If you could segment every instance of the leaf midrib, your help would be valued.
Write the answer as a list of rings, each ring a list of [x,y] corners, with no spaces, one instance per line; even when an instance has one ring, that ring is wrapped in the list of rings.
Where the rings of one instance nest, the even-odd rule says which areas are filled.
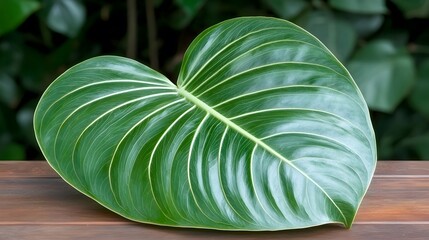
[[[179,87],[178,86],[177,92],[187,100],[194,104],[198,107],[206,111],[213,116],[219,120],[224,123],[229,127],[235,130],[267,151],[275,156],[280,160],[284,162],[296,170],[315,185],[315,186],[321,190],[332,203],[344,219],[344,223],[347,227],[348,225],[347,219],[344,214],[335,202],[323,188],[314,180],[289,160],[261,140],[250,133],[233,122],[228,118],[223,115],[184,89]]]

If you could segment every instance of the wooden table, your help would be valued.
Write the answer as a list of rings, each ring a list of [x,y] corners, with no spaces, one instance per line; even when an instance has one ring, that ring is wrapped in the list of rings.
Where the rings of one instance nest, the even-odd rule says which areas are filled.
[[[133,223],[110,212],[66,184],[45,162],[39,161],[12,162],[0,161],[0,240],[17,239],[165,239],[308,239],[415,239],[429,239],[429,161],[380,161],[370,188],[364,200],[352,229],[348,230],[335,225],[327,225],[309,229],[290,231],[266,232],[225,232],[206,230],[185,229],[162,227]]]

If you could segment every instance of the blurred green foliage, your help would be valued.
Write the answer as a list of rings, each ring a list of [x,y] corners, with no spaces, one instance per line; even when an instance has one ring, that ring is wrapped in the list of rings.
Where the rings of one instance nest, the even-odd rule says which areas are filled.
[[[44,90],[55,78],[69,67],[90,57],[108,54],[125,56],[129,49],[127,38],[135,36],[136,47],[131,49],[138,60],[148,65],[152,57],[148,45],[156,46],[160,70],[171,79],[176,79],[183,54],[191,40],[204,29],[223,20],[239,16],[254,15],[272,16],[286,19],[298,24],[314,34],[346,65],[355,79],[370,107],[378,144],[379,159],[429,159],[429,0],[181,0],[113,1],[91,0],[0,0],[0,160],[42,159],[32,131],[32,116],[38,100]],[[155,43],[149,41],[147,12],[155,13],[156,32]],[[126,17],[132,11],[136,11],[138,17],[134,20]],[[131,34],[133,24],[138,33]]]

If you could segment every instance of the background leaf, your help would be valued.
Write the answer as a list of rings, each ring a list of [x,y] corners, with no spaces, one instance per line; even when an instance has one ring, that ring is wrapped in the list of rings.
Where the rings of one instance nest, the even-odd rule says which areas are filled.
[[[0,147],[0,159],[9,160],[15,160],[13,161],[19,160],[23,160],[25,157],[25,151],[24,147],[20,145],[15,143],[11,143],[11,144],[4,145]]]
[[[385,0],[329,0],[329,4],[334,7],[340,10],[351,12],[353,13],[370,14],[385,13],[386,11]]]
[[[37,147],[37,144],[34,133],[33,122],[34,110],[37,104],[38,103],[34,101],[30,101],[30,102],[21,107],[17,113],[16,120],[18,124],[20,131],[21,138],[25,139],[25,143],[26,142],[30,145]]]
[[[20,81],[22,85],[27,91],[38,92],[42,92],[43,82],[47,68],[51,67],[47,60],[48,60],[46,56],[45,58],[42,53],[32,48],[23,48],[23,52],[25,56],[21,63],[21,70],[18,74]]]
[[[144,65],[126,58],[110,56],[92,58],[69,69],[49,86],[36,108],[34,125],[38,143],[51,166],[71,185],[113,211],[131,220],[161,225],[229,230],[276,230],[302,228],[330,223],[341,223],[346,227],[350,227],[373,175],[376,162],[376,145],[368,110],[362,95],[346,69],[319,40],[292,23],[279,19],[259,17],[230,19],[207,29],[192,42],[185,54],[177,85],[172,84],[167,78]]]
[[[0,146],[5,146],[8,141],[10,141],[10,136],[8,130],[9,132],[8,126],[9,128],[7,121],[4,116],[6,116],[6,112],[7,113],[2,104],[0,104]]]
[[[0,36],[12,30],[17,27],[30,15],[37,10],[41,6],[37,0],[2,0],[0,3]]]
[[[383,23],[384,19],[383,15],[379,15],[357,14],[353,14],[345,13],[347,14],[343,14],[339,15],[341,18],[349,22],[360,37],[367,37],[372,34],[379,30]]]
[[[179,5],[184,11],[191,15],[195,15],[195,14],[201,7],[204,4],[205,0],[175,0],[175,3]]]
[[[21,45],[22,43],[23,42],[18,39],[13,37],[9,37],[7,41],[0,42],[0,72],[7,74],[14,75],[15,75],[19,72],[23,58],[23,54]]]
[[[19,90],[14,81],[9,75],[0,73],[0,103],[2,102],[11,107],[15,107],[18,103],[20,96]]]
[[[429,119],[429,60],[424,61],[426,62],[421,63],[421,64],[418,70],[417,79],[410,96],[410,103],[413,108],[424,115]]]
[[[341,60],[347,59],[350,55],[356,43],[357,36],[354,30],[350,24],[342,19],[337,17],[330,12],[326,10],[312,12],[304,16],[298,20],[298,24],[313,34],[321,40],[334,54],[337,57]]]
[[[415,17],[422,17],[420,18],[427,17],[429,14],[429,0],[411,0],[413,1],[405,0],[392,0],[405,14],[408,18]]]
[[[84,5],[78,0],[46,0],[46,19],[48,27],[54,31],[65,35],[69,37],[75,37],[78,33],[85,21],[86,15],[86,11]]]
[[[25,150],[24,146],[17,142],[18,138],[16,134],[18,128],[14,121],[14,113],[7,108],[5,108],[0,102],[0,159],[5,160],[23,160],[25,156]]]
[[[429,147],[428,149],[429,141],[429,134],[427,133],[425,134],[420,136],[412,137],[414,138],[409,138],[402,142],[401,141],[401,145],[407,146],[413,149],[419,156],[420,157],[424,159],[429,159]]]
[[[172,26],[177,29],[181,29],[188,25],[192,20],[198,12],[203,5],[205,4],[206,0],[175,0],[175,4],[179,6],[179,10],[174,13],[171,17],[172,20],[171,23]]]
[[[287,19],[291,19],[295,17],[299,14],[306,8],[309,6],[309,2],[305,0],[263,0],[264,3],[274,12],[279,16],[282,18]]]
[[[385,112],[390,112],[394,110],[399,103],[407,94],[410,90],[414,82],[415,77],[413,60],[407,52],[405,48],[399,49],[395,48],[391,42],[386,40],[376,40],[368,44],[357,52],[348,65],[349,70],[354,77],[364,96],[369,106],[373,109]]]

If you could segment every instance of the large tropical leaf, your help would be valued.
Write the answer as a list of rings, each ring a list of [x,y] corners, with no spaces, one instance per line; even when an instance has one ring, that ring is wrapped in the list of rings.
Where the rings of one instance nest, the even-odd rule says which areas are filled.
[[[198,36],[186,52],[177,86],[162,75],[134,60],[110,56],[97,57],[78,64],[67,71],[48,88],[40,101],[35,114],[35,130],[40,147],[52,167],[71,185],[109,209],[131,220],[161,225],[229,230],[275,230],[301,228],[330,223],[340,223],[350,227],[372,177],[376,161],[375,141],[367,107],[361,94],[348,72],[321,42],[304,30],[289,22],[272,18],[254,17],[228,20],[208,29]]]

